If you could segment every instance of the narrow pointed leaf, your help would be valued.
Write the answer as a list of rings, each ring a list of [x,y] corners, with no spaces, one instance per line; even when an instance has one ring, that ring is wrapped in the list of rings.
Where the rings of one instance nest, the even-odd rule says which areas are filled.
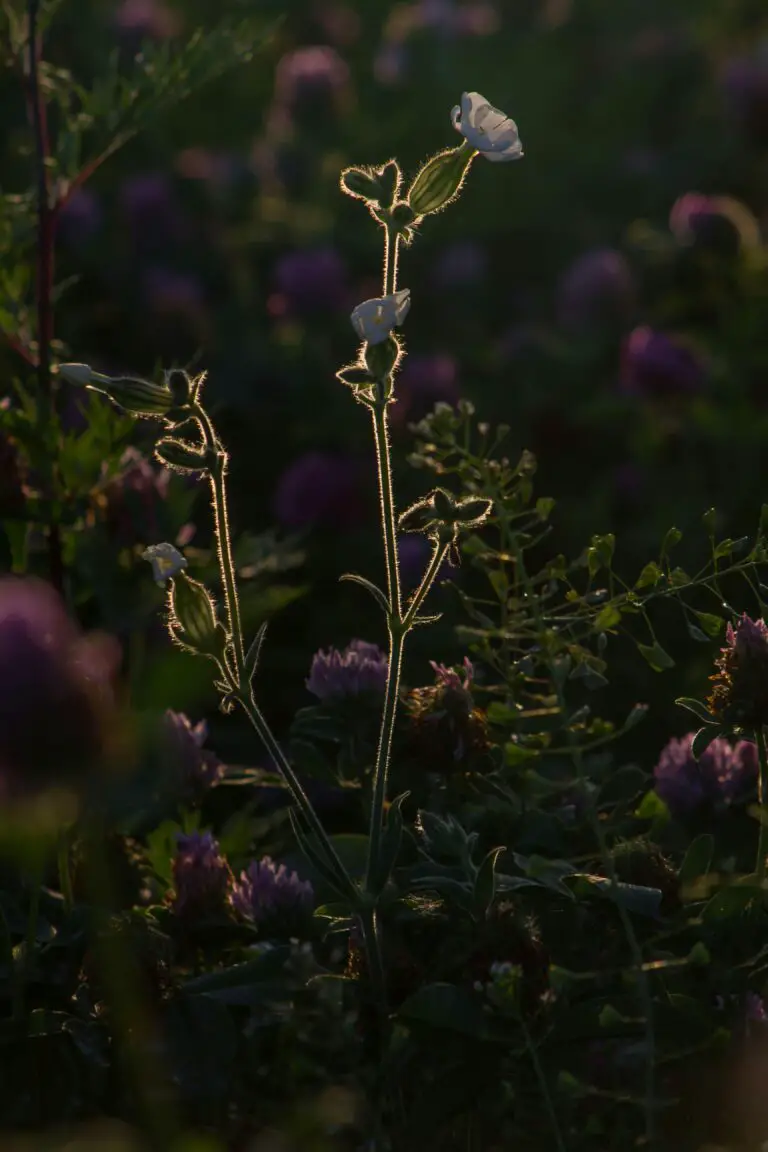
[[[675,699],[675,704],[684,708],[691,712],[701,721],[706,724],[713,724],[713,718],[711,714],[707,709],[704,703],[694,698],[683,697]]]
[[[289,817],[292,829],[300,850],[322,878],[341,896],[348,899],[352,890],[352,882],[346,874],[341,875],[335,862],[331,861],[325,853],[309,839],[301,825],[299,815],[295,808],[289,808]]]
[[[245,660],[246,672],[249,678],[249,682],[253,680],[258,664],[261,650],[269,622],[265,621],[259,629],[247,652]]]
[[[504,847],[495,847],[488,852],[478,869],[474,884],[473,897],[476,909],[481,915],[485,915],[493,902],[496,892],[496,876],[495,871],[498,858],[507,849]]]
[[[403,826],[403,819],[401,809],[403,802],[412,794],[408,791],[395,798],[391,803],[387,813],[386,824],[383,832],[377,869],[372,879],[371,889],[372,895],[379,895],[385,887],[390,877],[397,860],[402,842]]]
[[[374,598],[386,614],[390,615],[390,605],[383,591],[371,581],[361,575],[354,573],[346,573],[339,577],[340,581],[347,581],[357,583],[366,589]]]

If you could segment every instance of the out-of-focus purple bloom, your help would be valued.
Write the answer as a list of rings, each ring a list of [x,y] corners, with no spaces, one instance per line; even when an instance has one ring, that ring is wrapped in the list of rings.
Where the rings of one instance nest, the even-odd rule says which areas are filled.
[[[734,116],[753,140],[757,143],[768,143],[768,40],[761,42],[754,54],[734,58],[726,65],[723,75],[723,84],[727,100]]]
[[[162,39],[173,37],[181,30],[181,24],[179,16],[160,0],[122,0],[115,15],[115,23],[121,31],[135,36]]]
[[[106,480],[102,488],[106,527],[119,546],[129,546],[142,538],[152,539],[161,533],[157,514],[162,503],[166,498],[171,474],[167,469],[156,467],[134,447],[128,447],[122,455],[118,473]]]
[[[374,59],[373,70],[375,78],[380,84],[387,86],[397,85],[405,78],[409,56],[407,47],[401,43],[387,41],[380,46]]]
[[[198,319],[204,315],[205,307],[205,294],[203,284],[196,276],[163,267],[152,267],[147,270],[142,281],[147,302],[153,313],[178,314]]]
[[[416,6],[416,13],[420,27],[433,29],[444,35],[487,35],[497,30],[499,25],[499,17],[493,5],[482,1],[466,4],[459,4],[454,0],[419,0]]]
[[[460,398],[458,378],[458,365],[452,356],[442,353],[408,357],[396,379],[395,388],[396,402],[390,406],[392,426],[403,426],[408,422],[417,422],[429,413],[437,402],[444,402],[455,406]]]
[[[350,71],[347,64],[335,48],[327,45],[312,45],[298,48],[284,55],[277,65],[275,84],[275,98],[277,103],[299,119],[308,115],[313,118],[334,110],[344,99],[349,89]]]
[[[757,248],[761,241],[759,224],[754,216],[745,205],[729,196],[710,196],[691,191],[678,198],[671,211],[669,221],[670,230],[680,244],[697,246],[729,255],[734,255],[742,248]]]
[[[193,726],[185,714],[168,709],[164,714],[162,728],[162,739],[165,753],[170,761],[174,774],[178,776],[183,792],[196,795],[217,784],[223,777],[225,768],[214,752],[202,748],[209,734],[205,720]]]
[[[125,181],[120,189],[119,204],[129,228],[134,248],[141,253],[163,250],[179,238],[181,232],[179,207],[175,198],[172,182],[164,172],[149,172],[134,176]]]
[[[620,382],[620,388],[625,394],[650,398],[693,394],[701,390],[706,378],[706,370],[702,359],[692,349],[663,333],[646,326],[635,328],[626,341],[623,349]]]
[[[455,242],[447,247],[438,258],[433,275],[434,288],[445,291],[451,291],[457,288],[475,286],[486,277],[488,268],[488,254],[485,248],[476,242],[469,240]]]
[[[284,311],[294,315],[300,315],[339,310],[347,301],[347,271],[344,261],[336,249],[327,246],[292,251],[281,257],[275,268],[275,280],[277,291],[284,301]]]
[[[399,537],[397,543],[398,558],[401,581],[404,591],[409,592],[415,589],[420,583],[433,552],[433,546],[426,536],[413,532]],[[435,580],[436,584],[453,577],[455,570],[445,560],[439,570]]]
[[[692,812],[705,803],[721,805],[729,805],[749,790],[757,776],[757,748],[751,741],[740,741],[733,745],[723,738],[715,739],[697,761],[693,758],[692,745],[695,733],[691,732],[681,739],[672,738],[662,751],[654,771],[655,789],[674,815],[684,815]]]
[[[187,918],[210,917],[225,913],[228,907],[234,878],[216,840],[210,832],[202,833],[196,831],[188,835],[178,834],[177,839],[177,850],[172,865],[174,892],[172,903],[173,910],[180,916]]]
[[[283,473],[278,482],[273,504],[275,516],[280,524],[289,529],[302,529],[317,525],[324,525],[345,531],[361,521],[363,512],[360,488],[363,477],[362,461],[344,455],[317,451],[311,451],[293,461]]]
[[[585,253],[575,260],[561,277],[557,292],[557,313],[560,324],[569,331],[578,332],[608,323],[613,325],[627,323],[633,311],[635,296],[635,283],[629,264],[620,252],[607,248],[599,248]]]
[[[76,249],[86,244],[96,236],[102,227],[104,215],[100,198],[90,189],[84,186],[76,189],[63,205],[57,215],[57,235],[68,248]]]
[[[748,1020],[753,1022],[764,1023],[768,1023],[768,1014],[764,1000],[757,993],[749,992],[746,997],[745,1008],[745,1013]]]
[[[176,169],[181,176],[187,179],[205,182],[217,190],[226,189],[247,171],[244,160],[234,153],[218,152],[200,147],[184,149],[176,158]]]
[[[322,701],[369,694],[379,696],[384,694],[388,672],[388,660],[386,654],[375,645],[359,640],[353,640],[342,652],[334,648],[319,651],[314,655],[306,687],[310,692]]]
[[[274,930],[281,926],[287,934],[293,934],[302,922],[306,923],[313,905],[314,891],[310,882],[301,880],[295,871],[289,871],[284,864],[277,865],[268,855],[259,860],[252,862],[247,870],[241,873],[240,880],[235,883],[232,895],[232,903],[235,910],[258,926]]]
[[[12,797],[56,784],[64,785],[86,773],[106,750],[116,716],[113,683],[120,661],[120,648],[115,638],[98,634],[83,636],[68,615],[60,598],[51,586],[38,579],[11,576],[0,579],[0,796]]]

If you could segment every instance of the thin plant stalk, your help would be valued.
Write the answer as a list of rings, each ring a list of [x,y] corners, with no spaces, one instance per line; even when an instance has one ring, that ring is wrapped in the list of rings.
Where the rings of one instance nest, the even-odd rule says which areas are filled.
[[[53,337],[53,313],[54,253],[56,213],[51,201],[49,170],[50,148],[45,100],[40,82],[39,21],[39,0],[28,0],[29,41],[29,103],[34,139],[34,152],[37,188],[37,283],[36,287],[37,341],[36,369],[38,384],[38,404],[40,431],[45,442],[51,437],[56,417],[51,369],[51,348]],[[47,461],[46,489],[49,520],[47,536],[49,573],[52,584],[61,594],[65,586],[61,533],[56,514],[56,473],[55,458],[52,452]]]
[[[521,1017],[520,1022],[528,1051],[539,1086],[558,1152],[566,1152],[566,1147],[544,1071],[535,1045],[525,1020]]]
[[[766,874],[766,858],[768,854],[768,826],[765,822],[765,806],[768,795],[768,750],[766,746],[766,735],[764,726],[760,726],[755,732],[759,761],[758,786],[758,803],[760,810],[760,814],[756,866],[757,883],[763,884]]]

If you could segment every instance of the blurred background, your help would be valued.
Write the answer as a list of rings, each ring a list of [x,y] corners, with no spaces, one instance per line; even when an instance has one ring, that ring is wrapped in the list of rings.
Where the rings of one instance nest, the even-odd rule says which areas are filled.
[[[382,642],[365,597],[337,577],[349,569],[382,576],[368,417],[333,376],[356,352],[348,315],[357,302],[380,291],[381,237],[360,204],[339,193],[339,172],[348,164],[380,164],[395,155],[409,176],[434,151],[458,143],[448,115],[463,91],[476,89],[518,122],[526,159],[500,168],[477,159],[459,202],[427,222],[401,262],[401,283],[412,290],[405,364],[392,417],[399,501],[420,495],[428,479],[405,463],[414,443],[409,428],[439,401],[473,400],[479,420],[509,424],[509,458],[528,447],[539,456],[538,493],[557,499],[550,553],[577,553],[593,532],[617,532],[617,568],[633,581],[672,524],[686,533],[678,555],[683,566],[707,560],[701,514],[717,507],[717,533],[736,537],[754,530],[764,490],[768,413],[768,15],[762,0],[364,0],[296,0],[262,5],[265,16],[283,17],[255,58],[164,114],[95,172],[66,205],[58,230],[56,328],[62,358],[86,361],[103,371],[147,374],[176,365],[208,373],[207,398],[230,456],[234,535],[249,531],[240,564],[274,576],[253,596],[254,621],[279,608],[265,657],[261,686],[279,728],[308,697],[303,684],[314,650],[359,636]],[[136,631],[162,605],[136,552],[159,539],[175,539],[204,556],[211,535],[206,493],[153,470],[150,426],[140,425],[119,471],[105,481],[102,504],[110,545],[88,559],[92,587],[81,607],[122,639],[138,663],[133,677],[140,701],[204,710],[213,699],[193,660],[169,652],[163,677],[145,678],[140,650],[163,639]],[[122,0],[117,4],[67,0],[46,39],[46,57],[89,80],[114,50],[128,65],[147,41],[176,43],[237,6],[190,0]],[[21,192],[30,184],[24,106],[12,75],[3,78],[3,190]],[[633,664],[619,673],[617,692],[646,699],[700,686],[712,646],[672,684]],[[428,676],[427,657],[460,658],[447,615],[445,632],[414,637],[411,681]],[[661,704],[665,738],[686,722]],[[141,584],[140,608],[128,611],[128,581]],[[3,373],[20,370],[12,349],[2,349]]]

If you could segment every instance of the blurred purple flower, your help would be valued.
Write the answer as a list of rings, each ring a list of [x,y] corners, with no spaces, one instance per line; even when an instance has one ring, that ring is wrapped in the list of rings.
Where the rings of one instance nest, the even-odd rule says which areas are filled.
[[[116,717],[113,683],[120,663],[120,647],[113,637],[100,634],[83,635],[67,615],[63,602],[51,586],[36,578],[9,576],[0,579],[0,795],[11,797],[80,777],[105,754]]]
[[[176,35],[182,29],[179,15],[160,0],[122,0],[115,14],[115,23],[121,31],[143,37],[163,39]]]
[[[166,498],[171,475],[169,470],[155,466],[137,449],[131,446],[121,456],[118,473],[106,480],[101,490],[107,530],[119,546],[127,547],[142,539],[153,539],[161,534],[158,516],[159,508]]]
[[[165,248],[179,238],[181,232],[179,208],[175,198],[173,185],[167,174],[160,172],[148,172],[131,177],[122,184],[119,195],[119,205],[129,227],[133,247],[143,253]]]
[[[310,451],[293,461],[285,470],[278,481],[273,503],[274,513],[280,524],[289,529],[304,529],[318,524],[345,530],[360,522],[363,512],[360,489],[363,476],[362,462],[349,456],[317,451]]]
[[[62,206],[57,215],[57,233],[62,242],[69,248],[76,249],[86,244],[95,237],[102,227],[104,215],[100,198],[88,187],[80,187],[75,190]]]
[[[458,365],[453,357],[444,353],[408,357],[396,379],[395,388],[396,401],[390,408],[392,427],[403,426],[408,422],[417,422],[429,413],[437,402],[444,402],[455,406],[460,398],[458,379]]]
[[[753,140],[761,144],[768,142],[768,40],[763,40],[753,54],[734,58],[726,65],[723,75],[723,85],[727,101],[734,116]]]
[[[193,726],[185,714],[168,709],[163,716],[161,735],[164,751],[170,762],[175,775],[179,778],[183,793],[195,796],[215,785],[223,778],[225,768],[214,752],[202,748],[209,734],[205,720]]]
[[[761,239],[759,226],[755,217],[745,205],[729,196],[710,196],[691,191],[678,198],[670,212],[669,227],[679,244],[693,245],[730,255],[736,255],[741,247],[750,248],[758,247]]]
[[[327,247],[300,249],[287,253],[278,260],[275,270],[275,282],[277,291],[284,301],[283,311],[293,315],[305,315],[317,312],[337,311],[346,303],[347,289],[347,272],[345,263],[335,248]]]
[[[281,926],[287,934],[293,935],[302,923],[307,923],[312,909],[314,892],[311,882],[301,880],[295,871],[289,871],[284,864],[277,866],[268,855],[259,860],[252,862],[247,870],[241,873],[240,880],[235,882],[232,897],[232,904],[236,911],[259,926],[274,930]]]
[[[334,109],[345,96],[349,88],[350,72],[348,65],[335,48],[325,45],[312,45],[298,48],[284,55],[277,65],[275,84],[275,97],[277,104],[299,118],[308,114],[314,117]]]
[[[388,660],[386,654],[375,645],[359,640],[353,640],[342,652],[334,648],[319,651],[314,655],[306,687],[310,692],[322,701],[366,694],[383,695],[388,675]]]
[[[745,1009],[747,1020],[760,1023],[768,1023],[768,1014],[764,1000],[758,994],[750,991],[746,996]]]
[[[576,333],[605,324],[625,324],[630,318],[634,307],[635,287],[633,275],[628,263],[620,252],[607,248],[599,248],[584,253],[572,263],[562,276],[557,289],[557,313],[559,322],[564,328]]]
[[[622,354],[620,389],[627,395],[655,398],[696,393],[703,387],[706,377],[706,371],[703,361],[694,351],[663,333],[646,326],[635,328],[625,342]]]
[[[144,272],[143,285],[149,307],[154,313],[174,313],[196,318],[203,317],[205,306],[205,294],[203,284],[196,276],[162,267],[153,267]]]
[[[227,909],[234,879],[228,864],[221,852],[218,843],[210,832],[202,833],[196,831],[188,835],[177,834],[177,850],[172,865],[174,891],[172,901],[173,911],[186,918],[211,917],[225,913]]]
[[[672,738],[662,751],[654,771],[655,789],[674,815],[687,815],[705,803],[728,805],[749,790],[757,776],[758,764],[756,745],[750,741],[740,741],[733,745],[723,738],[715,739],[696,762],[693,756],[692,745],[695,733],[691,732],[681,739]]]
[[[445,291],[461,287],[475,286],[487,276],[488,266],[488,254],[486,249],[475,241],[468,240],[455,242],[448,246],[437,259],[433,275],[434,288]]]

